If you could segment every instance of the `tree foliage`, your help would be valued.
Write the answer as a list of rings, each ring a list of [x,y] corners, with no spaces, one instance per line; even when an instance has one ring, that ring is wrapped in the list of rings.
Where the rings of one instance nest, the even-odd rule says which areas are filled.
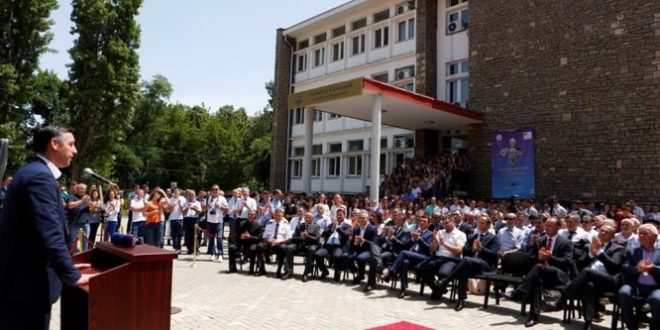
[[[228,105],[213,110],[201,105],[171,104],[169,99],[174,89],[165,76],[157,75],[150,80],[139,83],[139,60],[136,51],[139,46],[139,27],[134,20],[142,0],[73,0],[72,32],[77,38],[70,52],[73,61],[70,66],[69,80],[62,80],[52,72],[38,70],[38,58],[50,40],[48,15],[56,5],[56,0],[28,1],[11,0],[0,3],[0,41],[4,47],[0,47],[0,115],[0,136],[11,139],[9,172],[15,171],[30,153],[24,148],[28,138],[28,128],[40,122],[58,122],[71,124],[76,130],[76,143],[79,152],[72,168],[66,171],[76,179],[81,173],[81,164],[111,177],[124,187],[137,183],[166,186],[175,181],[180,186],[200,189],[217,182],[225,189],[246,184],[255,190],[268,186],[272,117],[272,81],[264,85],[271,98],[262,112],[250,117],[244,109]]]
[[[25,160],[29,154],[25,147],[29,127],[34,124],[35,120],[30,111],[30,101],[33,95],[34,74],[38,67],[39,56],[45,52],[52,37],[49,29],[53,22],[49,19],[51,11],[57,7],[57,0],[2,0],[0,4],[0,137],[10,139],[10,149],[7,168],[9,172],[16,170]]]
[[[80,164],[102,168],[110,168],[112,159],[112,154],[118,142],[124,139],[124,133],[128,129],[137,99],[139,88],[139,59],[136,51],[139,46],[140,31],[135,19],[142,1],[138,0],[107,1],[103,0],[72,0],[73,11],[71,17],[74,24],[71,33],[78,35],[70,52],[73,62],[70,67],[71,96],[69,100],[71,121],[76,130],[79,155],[71,166],[74,177],[79,173]]]

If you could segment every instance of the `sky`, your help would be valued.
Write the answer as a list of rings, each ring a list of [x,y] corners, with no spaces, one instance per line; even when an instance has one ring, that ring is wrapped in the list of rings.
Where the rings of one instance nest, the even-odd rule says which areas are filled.
[[[276,32],[277,28],[286,28],[347,2],[346,0],[144,0],[137,19],[141,29],[140,65],[142,80],[148,81],[158,74],[165,76],[174,87],[170,102],[193,106],[203,104],[213,110],[225,105],[245,108],[248,114],[252,115],[263,110],[268,103],[268,95],[264,87],[266,82],[274,79],[274,67]],[[59,0],[59,8],[52,12],[51,19],[55,22],[51,28],[54,37],[49,47],[55,51],[41,56],[41,68],[53,71],[62,79],[68,79],[68,66],[71,62],[68,51],[73,45],[75,36],[71,35],[71,4],[69,0]]]

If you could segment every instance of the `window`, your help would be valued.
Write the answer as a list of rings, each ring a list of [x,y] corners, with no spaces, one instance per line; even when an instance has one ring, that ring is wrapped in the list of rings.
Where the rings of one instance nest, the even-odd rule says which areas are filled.
[[[387,138],[381,138],[380,143],[380,145],[381,149],[386,149],[387,147]]]
[[[375,80],[387,83],[389,80],[389,76],[388,72],[383,72],[385,73],[381,73],[372,75],[372,78]]]
[[[385,175],[386,173],[386,163],[387,157],[386,159],[386,154],[382,153],[381,153],[380,157],[379,172],[380,175]]]
[[[365,34],[361,34],[361,35],[354,36],[352,39],[352,51],[351,55],[355,55],[359,54],[364,53],[365,49],[365,43],[366,41]]]
[[[300,178],[302,174],[302,160],[298,159],[296,160],[291,160],[290,163],[290,176],[293,178]]]
[[[450,80],[447,82],[448,90],[448,102],[453,104],[457,103],[467,108],[468,103],[469,93],[469,89],[468,78],[463,79]]]
[[[322,121],[323,115],[323,113],[322,112],[318,110],[314,110],[314,121],[317,122]]]
[[[293,110],[292,111],[292,120],[291,120],[294,125],[297,124],[303,124],[304,122],[304,109],[302,108],[297,108]]]
[[[337,157],[332,157],[328,158],[328,176],[332,177],[336,177],[340,175],[340,165],[341,157],[339,156],[335,156]]]
[[[389,9],[385,9],[387,10],[384,10],[375,14],[374,15],[374,23],[382,21],[387,19],[390,17],[390,13]]]
[[[415,22],[414,18],[412,18],[406,21],[402,21],[398,23],[398,40],[396,41],[400,42],[414,39],[415,35]]]
[[[322,66],[324,64],[325,54],[325,48],[323,47],[324,48],[319,48],[315,50],[314,51],[314,67]]]
[[[306,53],[297,56],[297,72],[301,72],[306,70],[307,62],[307,55]]]
[[[344,57],[344,41],[342,41],[332,45],[332,61],[338,61],[343,59]]]
[[[389,27],[385,26],[374,31],[374,48],[378,48],[383,47],[388,45],[389,35]]]
[[[360,19],[353,22],[351,24],[352,31],[353,31],[366,27],[367,23],[367,21],[366,17],[361,19]]]
[[[312,160],[312,177],[320,177],[321,169],[321,159],[319,158],[315,158],[313,159]]]
[[[345,34],[346,30],[346,28],[345,26],[341,26],[332,30],[332,38],[334,38]]]
[[[360,151],[364,150],[364,140],[350,140],[352,141],[348,141],[348,150],[349,152],[354,151]]]
[[[298,44],[297,50],[301,50],[307,48],[309,45],[309,40],[302,40],[304,41],[300,41]]]
[[[447,76],[463,75],[467,75],[469,72],[469,63],[466,59],[462,61],[450,63],[447,64]]]
[[[467,107],[469,95],[469,82],[468,78],[469,74],[469,63],[466,59],[458,62],[448,63],[446,72],[447,80],[447,102],[454,104],[458,103],[462,106]]]
[[[467,0],[447,0],[447,7],[457,6],[458,5],[462,3],[466,3],[469,1]]]
[[[337,119],[342,117],[342,116],[338,114],[330,113],[329,118],[330,119]]]
[[[413,91],[414,92],[415,90],[414,86],[414,82],[407,82],[409,83],[399,84],[396,86],[399,87],[409,91]]]
[[[332,143],[328,145],[328,152],[331,153],[341,153],[342,151],[342,144],[340,143]]]
[[[321,155],[322,153],[322,145],[318,144],[319,145],[313,145],[312,150],[312,154],[315,155]]]
[[[469,13],[468,9],[465,9],[457,11],[447,13],[447,35],[463,31],[467,29],[469,25]]]
[[[321,33],[323,34],[316,35],[314,38],[314,44],[318,44],[323,42],[325,41],[327,37],[327,33]]]
[[[415,9],[415,0],[411,0],[409,1],[405,1],[399,4],[395,7],[395,10],[397,15],[401,15],[406,13]]]
[[[349,156],[347,157],[348,167],[348,171],[347,176],[361,176],[362,174],[362,155],[355,155],[353,156]]]
[[[303,156],[304,154],[304,147],[294,147],[293,150],[293,156]]]

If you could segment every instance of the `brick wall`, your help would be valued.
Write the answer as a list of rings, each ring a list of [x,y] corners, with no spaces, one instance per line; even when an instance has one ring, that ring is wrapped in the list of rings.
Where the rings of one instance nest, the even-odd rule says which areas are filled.
[[[422,94],[433,97],[437,96],[437,25],[438,0],[417,0],[416,13],[416,71],[415,84],[416,92]]]
[[[289,45],[285,42],[282,35],[283,29],[278,29],[276,39],[276,50],[275,69],[273,98],[274,108],[273,131],[273,137],[271,153],[270,184],[269,190],[279,189],[286,190],[287,149],[288,137],[288,116],[289,112],[287,102],[290,86],[291,62],[292,50]],[[289,40],[291,45],[295,44],[295,40]]]
[[[560,198],[618,202],[630,197],[642,203],[660,203],[660,2],[644,0],[617,1],[613,0],[568,1],[564,0],[470,1],[470,108],[486,113],[486,124],[470,128],[470,153],[473,160],[471,191],[479,197],[490,197],[490,147],[488,139],[491,132],[529,127],[536,128],[536,166],[537,196],[542,199],[556,193]]]

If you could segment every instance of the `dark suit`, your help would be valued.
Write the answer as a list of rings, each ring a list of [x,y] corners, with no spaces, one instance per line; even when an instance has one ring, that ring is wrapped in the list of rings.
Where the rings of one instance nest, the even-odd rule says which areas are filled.
[[[618,288],[618,280],[625,253],[625,247],[611,242],[605,244],[603,252],[595,256],[588,253],[576,262],[578,268],[583,269],[580,273],[570,284],[567,289],[567,296],[572,298],[581,296],[582,302],[583,313],[585,321],[593,321],[597,299],[603,294],[607,292],[615,292]],[[597,270],[591,267],[599,261],[604,266],[605,272]]]
[[[388,238],[386,234],[387,226],[384,232],[384,236],[380,238],[378,246],[372,245],[371,254],[372,252],[372,260],[375,260],[375,265],[370,265],[368,278],[373,278],[374,280],[373,284],[375,285],[375,279],[377,270],[383,269],[384,264],[389,264],[393,263],[400,253],[411,248],[413,243],[411,239],[410,231],[404,225],[401,227],[392,227],[395,231],[392,237]]]
[[[362,230],[360,226],[356,226],[353,230],[353,236],[351,242],[351,254],[349,258],[349,268],[354,260],[357,264],[357,275],[356,280],[360,280],[364,278],[364,272],[368,261],[372,267],[376,267],[376,259],[373,257],[374,253],[374,249],[379,249],[375,243],[378,236],[376,227],[368,223],[364,230],[363,238],[363,242],[359,244],[356,241],[356,237],[360,236]],[[375,285],[375,274],[373,279],[369,278],[368,284]]]
[[[298,225],[291,239],[291,244],[287,245],[285,252],[285,272],[293,273],[293,262],[294,254],[300,251],[305,252],[305,268],[303,274],[309,274],[313,273],[314,259],[314,255],[319,245],[321,237],[321,229],[319,225],[315,223],[308,225],[304,221]],[[307,238],[303,240],[302,235],[303,231],[307,233]]]
[[[408,286],[408,273],[409,267],[413,267],[429,259],[430,257],[430,245],[434,238],[433,231],[428,229],[421,232],[418,240],[412,242],[412,246],[408,249],[400,252],[392,265],[388,270],[388,276],[394,278],[398,276],[401,282],[401,290],[405,290]]]
[[[622,268],[622,274],[626,283],[619,291],[619,302],[623,315],[623,319],[628,329],[638,329],[638,321],[634,314],[634,310],[635,298],[645,298],[651,308],[652,317],[649,329],[660,329],[660,249],[655,248],[651,251],[646,252],[641,246],[628,253]],[[656,285],[649,285],[643,282],[642,274],[637,271],[636,267],[640,261],[648,258],[653,262],[653,267],[649,274]]]
[[[532,260],[537,263],[528,274],[517,289],[523,298],[527,300],[530,304],[532,315],[538,317],[540,314],[540,307],[541,289],[546,288],[551,288],[560,285],[567,285],[570,281],[570,275],[571,270],[574,266],[572,258],[573,254],[573,245],[569,240],[556,234],[554,245],[549,259],[546,264],[541,262],[538,258],[538,253],[541,248],[546,246],[549,238],[547,236],[538,240],[532,251]],[[544,287],[539,286],[541,279]]]
[[[240,248],[250,261],[249,270],[250,275],[254,272],[254,267],[256,256],[257,247],[261,240],[264,229],[256,218],[251,224],[248,220],[244,220],[239,223],[237,230],[237,236],[238,240],[237,244],[233,242],[229,244],[229,271],[236,271],[236,261],[237,253]],[[243,233],[247,233],[251,236],[245,240],[240,237]]]
[[[333,233],[330,225],[326,231],[330,232],[325,241],[324,245],[315,252],[316,263],[323,274],[328,272],[327,268],[323,259],[329,256],[334,264],[335,272],[334,280],[339,281],[340,273],[341,270],[345,269],[347,260],[350,252],[350,247],[349,236],[351,232],[351,223],[344,222],[336,227],[334,232],[336,232],[338,237],[338,242],[330,241]]]
[[[8,190],[0,221],[0,327],[11,329],[16,328],[44,328],[48,330],[51,306],[59,297],[64,285],[74,285],[80,277],[80,273],[74,266],[67,249],[67,236],[64,209],[57,182],[52,173],[43,160],[36,158],[16,173]]]
[[[497,236],[489,232],[481,234],[475,231],[474,234],[470,235],[463,250],[463,257],[455,268],[454,268],[445,281],[448,282],[455,278],[458,278],[458,298],[464,301],[467,297],[467,281],[469,277],[495,271],[497,267],[497,254],[500,248],[499,240]],[[472,248],[476,240],[481,241],[481,248],[478,252]]]

